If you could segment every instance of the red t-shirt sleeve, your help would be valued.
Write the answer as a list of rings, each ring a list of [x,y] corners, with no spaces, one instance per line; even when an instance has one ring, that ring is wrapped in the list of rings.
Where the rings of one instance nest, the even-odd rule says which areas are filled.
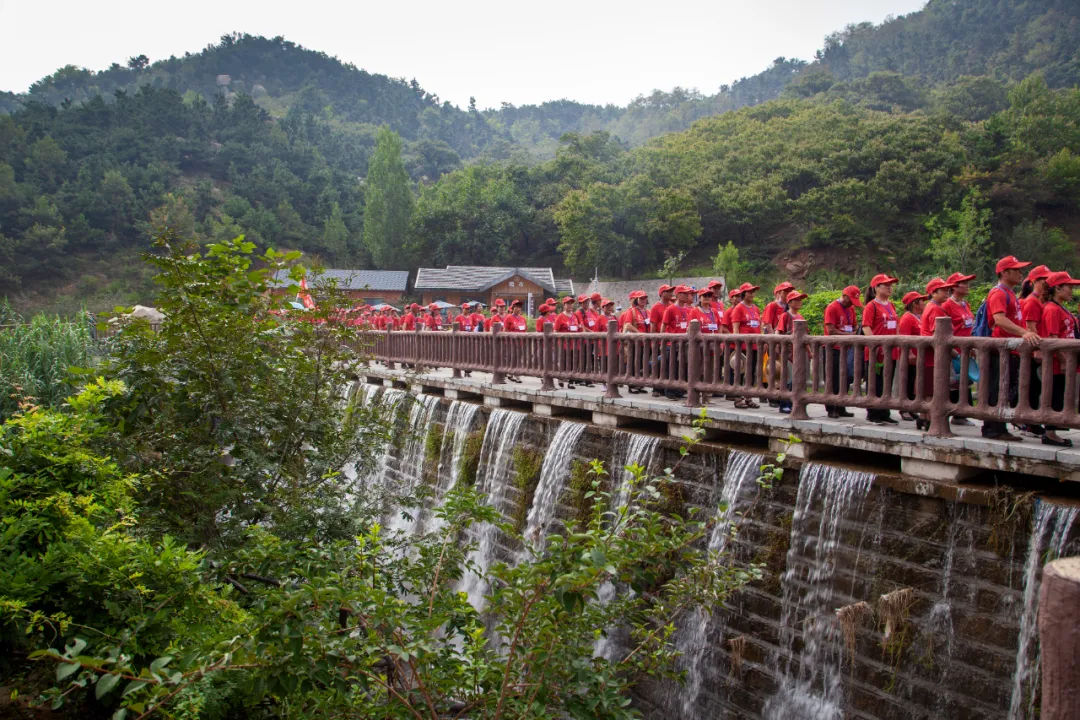
[[[766,305],[762,314],[761,321],[764,324],[772,327],[776,327],[779,319],[783,312],[778,304],[774,301]]]
[[[734,306],[731,312],[729,320],[731,327],[734,327],[734,323],[738,322],[738,323],[743,324],[748,322],[746,306],[741,303],[735,306]]]
[[[1043,317],[1044,308],[1041,302],[1033,296],[1029,296],[1023,303],[1022,312],[1022,318],[1025,324],[1030,322],[1039,323]]]
[[[1055,306],[1049,306],[1043,311],[1039,328],[1039,333],[1041,337],[1054,338],[1059,338],[1064,337],[1063,333],[1064,319],[1063,315]]]
[[[866,305],[862,312],[862,318],[861,327],[870,327],[872,331],[876,330],[877,315],[880,311],[876,301],[873,301]]]
[[[1008,299],[1004,291],[998,288],[994,288],[988,295],[986,302],[990,323],[993,324],[993,319],[996,314],[1001,313],[1008,315]]]
[[[830,304],[825,308],[823,321],[825,326],[833,325],[839,329],[843,329],[846,319],[835,302]],[[825,331],[828,335],[828,328],[826,327]]]

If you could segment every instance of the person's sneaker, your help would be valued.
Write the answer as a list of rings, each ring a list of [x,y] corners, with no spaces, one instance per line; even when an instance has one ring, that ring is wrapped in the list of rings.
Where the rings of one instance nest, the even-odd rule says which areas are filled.
[[[841,417],[838,412],[839,411],[833,410],[829,410],[827,414],[828,418],[831,419],[838,419]]]
[[[780,405],[778,412],[782,414],[792,414],[792,406]]]
[[[780,405],[778,401],[771,399],[769,400],[768,401],[768,406],[771,407],[779,407]]]
[[[900,422],[894,418],[890,416],[882,416],[880,419],[882,423],[896,425]]]
[[[973,421],[967,418],[961,417],[953,417],[951,421],[951,425],[964,426],[970,426],[975,425]]]
[[[1004,432],[996,435],[983,435],[984,438],[1013,442],[1023,442],[1023,437],[1007,432]]]
[[[651,394],[652,397],[662,397],[665,395],[662,391],[654,389]]]
[[[839,409],[837,412],[839,417],[854,417],[854,413],[850,412],[845,409]]]

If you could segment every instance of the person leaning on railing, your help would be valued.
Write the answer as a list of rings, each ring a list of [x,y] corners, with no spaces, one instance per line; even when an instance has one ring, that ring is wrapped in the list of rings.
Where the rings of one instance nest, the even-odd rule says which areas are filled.
[[[1039,325],[1039,336],[1045,338],[1075,339],[1075,317],[1064,306],[1073,299],[1073,286],[1080,285],[1080,280],[1072,279],[1067,272],[1056,272],[1047,277],[1048,298],[1043,308]],[[1052,362],[1048,364],[1052,369],[1052,377],[1051,406],[1054,411],[1060,412],[1065,409],[1066,378],[1062,352],[1054,352]],[[1042,439],[1043,444],[1061,447],[1071,447],[1074,443],[1069,439],[1057,436],[1057,426],[1046,425]],[[1048,365],[1045,352],[1042,355],[1042,365],[1044,374]]]
[[[999,282],[989,293],[986,300],[988,321],[992,337],[1006,339],[1019,337],[1035,348],[1040,343],[1038,334],[1026,329],[1023,324],[1021,307],[1014,291],[1023,278],[1022,270],[1031,263],[1019,261],[1015,256],[1008,256],[998,261],[995,269]],[[1009,354],[1008,369],[1008,398],[999,398],[1000,370],[999,352],[993,351],[990,355],[989,379],[989,406],[998,406],[999,402],[1004,405],[1015,406],[1018,392],[1019,356],[1015,351]],[[983,421],[982,432],[983,437],[1017,441],[1022,438],[1009,433],[1005,421]]]
[[[898,317],[890,299],[894,286],[899,280],[886,274],[878,274],[872,279],[865,296],[866,302],[862,315],[862,333],[868,336],[895,336],[898,330]],[[874,379],[875,397],[882,398],[884,383],[884,350],[879,347],[872,358],[868,346],[864,351],[865,374],[869,388],[871,373]],[[888,409],[867,409],[866,417],[869,422],[876,423],[898,424]]]
[[[1048,298],[1049,290],[1046,280],[1052,272],[1046,265],[1040,265],[1030,271],[1022,285],[1019,297],[1023,326],[1030,331],[1038,334],[1044,305]],[[1039,408],[1041,400],[1041,384],[1039,368],[1040,363],[1033,358],[1029,374],[1029,404],[1034,409]],[[1016,427],[1034,436],[1041,436],[1045,430],[1040,424],[1023,424]]]
[[[721,319],[724,311],[715,305],[715,292],[712,288],[708,287],[698,291],[699,306],[692,308],[690,316],[691,321],[697,320],[699,324],[699,330],[702,335],[722,334]],[[710,343],[703,345],[703,357],[702,368],[710,367],[712,362],[712,355],[718,347]],[[711,403],[711,395],[707,393],[700,393],[699,400],[702,405]]]
[[[629,295],[629,306],[619,318],[618,328],[620,333],[636,333],[643,334],[649,332],[651,323],[648,307],[648,294],[642,290],[634,290]],[[631,367],[634,360],[634,344],[627,342],[622,345],[623,356],[631,376],[637,376],[647,368]],[[627,391],[632,394],[643,394],[647,390],[630,384]],[[651,361],[642,354],[642,362],[651,368]]]
[[[951,275],[946,280],[947,284],[952,285],[950,297],[941,305],[952,321],[952,332],[955,337],[971,337],[974,329],[975,317],[966,299],[970,289],[969,282],[974,279],[976,275],[966,275],[958,272]],[[967,404],[972,406],[971,383],[969,378],[957,377],[957,389],[950,388],[950,400],[953,404],[958,402],[962,391],[965,395]],[[973,425],[972,421],[962,416],[953,416],[951,421],[953,425]]]
[[[794,286],[789,281],[783,281],[774,287],[774,300],[766,305],[761,315],[762,334],[771,334],[776,330],[780,317],[787,311],[786,296],[790,291],[794,290]],[[765,387],[769,387],[770,373],[765,373],[764,382]],[[778,407],[778,402],[769,398],[768,403],[770,407]]]
[[[794,331],[795,322],[804,319],[800,312],[803,300],[809,296],[792,288],[785,296],[785,311],[776,317],[775,333],[783,335],[791,335]],[[789,414],[793,411],[791,399],[778,401],[779,414]],[[777,359],[778,363],[787,363],[789,367],[793,361],[793,346],[790,346],[785,357]],[[792,373],[789,369],[786,387],[790,392],[792,387],[791,382]],[[782,371],[778,370],[772,376],[779,378],[783,377]]]
[[[905,336],[921,336],[921,319],[928,296],[920,294],[916,291],[912,291],[905,294],[902,300],[906,312],[900,317],[898,327],[898,335]],[[908,348],[906,362],[908,366],[908,373],[906,383],[906,398],[911,401],[916,400],[917,352],[916,348]],[[906,411],[901,413],[901,418],[908,421],[917,420],[914,415]],[[899,352],[894,354],[894,358],[899,360]]]
[[[679,285],[674,289],[676,302],[665,309],[661,329],[661,333],[678,334],[684,334],[688,332],[691,309],[690,304],[690,298],[693,291],[689,286]],[[668,379],[679,379],[679,355],[682,346],[666,343],[663,350],[666,360]],[[669,399],[676,400],[685,397],[685,392],[679,389],[670,387],[664,390],[664,396]]]
[[[761,333],[760,312],[753,300],[755,293],[760,287],[745,283],[739,287],[741,298],[740,302],[732,308],[730,319],[732,327],[732,333],[736,335],[749,334],[757,335]],[[741,381],[744,387],[752,387],[755,383],[759,366],[758,347],[757,343],[741,343],[736,352],[745,356]],[[761,406],[751,397],[738,396],[735,402],[735,409],[756,409]],[[741,379],[736,378],[736,383]]]
[[[513,300],[510,305],[509,313],[503,319],[504,326],[503,331],[510,333],[523,333],[527,331],[527,321],[522,312],[522,300]],[[506,374],[507,381],[521,384],[522,381],[515,375]]]
[[[664,315],[668,307],[674,303],[674,288],[667,284],[661,284],[658,290],[658,301],[649,309],[649,328],[651,333],[660,333],[662,330]],[[664,395],[663,389],[658,388],[654,388],[652,392],[652,397],[660,397]],[[651,363],[659,363],[661,358],[658,356],[651,359]]]
[[[574,309],[574,297],[565,297],[562,301],[563,311],[555,317],[554,328],[555,333],[576,333],[581,332],[578,316]],[[559,352],[565,357],[572,348],[573,341],[561,341],[561,348]],[[575,389],[575,379],[572,377],[567,379],[565,387],[569,389]],[[564,387],[563,381],[559,380],[559,387]]]
[[[852,336],[856,334],[855,319],[855,308],[862,307],[859,288],[853,285],[845,288],[839,298],[826,306],[824,314],[824,328],[826,336]],[[853,368],[854,350],[850,347],[842,354],[840,345],[833,345],[828,350],[832,355],[832,368],[829,380],[831,392],[839,395],[846,394],[853,380]],[[855,416],[842,406],[825,404],[828,416],[833,419]],[[844,387],[840,388],[841,362],[845,363],[847,371]]]

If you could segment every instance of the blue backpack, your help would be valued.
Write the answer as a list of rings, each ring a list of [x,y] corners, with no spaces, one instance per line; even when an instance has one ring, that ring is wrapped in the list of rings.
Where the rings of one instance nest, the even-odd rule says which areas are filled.
[[[991,329],[989,326],[989,316],[986,299],[984,300],[979,307],[975,316],[974,325],[972,331],[972,336],[977,337],[991,337]]]

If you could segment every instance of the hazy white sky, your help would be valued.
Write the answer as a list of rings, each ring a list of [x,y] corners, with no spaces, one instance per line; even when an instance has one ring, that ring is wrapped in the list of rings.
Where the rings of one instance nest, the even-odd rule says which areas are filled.
[[[0,89],[22,92],[34,81],[69,63],[97,70],[142,53],[154,60],[199,50],[226,33],[236,31],[286,38],[373,72],[418,80],[425,89],[462,106],[474,95],[480,107],[496,107],[503,101],[522,104],[565,98],[586,102],[622,104],[655,88],[694,87],[711,94],[721,85],[764,69],[778,56],[811,59],[827,34],[853,22],[874,21],[920,9],[926,0],[667,0],[663,2],[559,0],[523,3],[518,0],[400,0],[388,2],[201,0],[168,3],[127,0],[0,0]]]

